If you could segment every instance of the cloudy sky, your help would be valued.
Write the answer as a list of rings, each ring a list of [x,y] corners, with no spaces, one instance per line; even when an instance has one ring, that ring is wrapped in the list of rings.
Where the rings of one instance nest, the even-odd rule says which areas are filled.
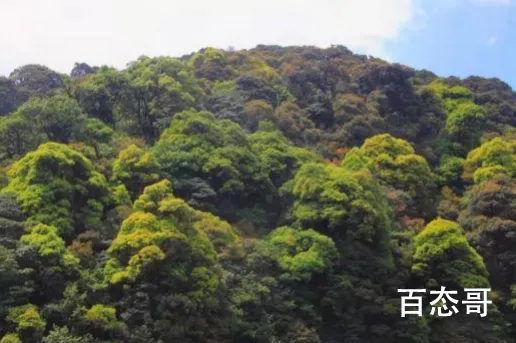
[[[181,56],[206,46],[220,47],[251,48],[258,44],[313,45],[324,47],[334,44],[342,44],[358,52],[379,56],[394,62],[402,62],[418,68],[430,69],[442,75],[460,75],[477,74],[485,76],[497,76],[516,86],[516,69],[512,65],[516,52],[516,36],[513,29],[516,19],[516,7],[508,0],[264,0],[251,2],[239,0],[90,0],[86,1],[66,0],[0,0],[0,74],[9,74],[15,67],[29,63],[40,63],[62,72],[69,72],[76,61],[95,65],[106,64],[121,68],[142,54],[150,56],[163,55]]]

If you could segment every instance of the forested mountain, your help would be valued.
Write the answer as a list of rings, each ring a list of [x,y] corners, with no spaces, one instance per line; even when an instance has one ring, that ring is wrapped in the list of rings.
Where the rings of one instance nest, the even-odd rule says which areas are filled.
[[[24,65],[0,80],[0,160],[2,169],[0,203],[0,343],[92,343],[96,342],[163,343],[237,343],[347,343],[514,342],[516,329],[516,94],[502,80],[479,78],[441,78],[431,73],[353,53],[341,45],[330,48],[259,46],[254,49],[238,51],[208,48],[184,57],[141,57],[122,70],[80,63],[66,76],[41,65]],[[487,317],[466,313],[460,304],[458,313],[445,318],[430,315],[430,295],[424,295],[424,316],[401,316],[399,289],[438,289],[443,285],[462,294],[465,288],[492,288]]]

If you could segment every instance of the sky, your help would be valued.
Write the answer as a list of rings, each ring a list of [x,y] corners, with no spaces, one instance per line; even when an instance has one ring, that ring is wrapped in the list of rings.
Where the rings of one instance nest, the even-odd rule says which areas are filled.
[[[85,62],[91,65],[108,65],[121,68],[141,55],[154,56],[164,55],[181,56],[208,46],[224,48],[248,49],[260,44],[329,46],[333,44],[344,45],[356,52],[375,56],[421,69],[428,69],[441,76],[454,75],[464,77],[471,75],[500,78],[516,88],[516,70],[511,63],[516,57],[516,32],[513,28],[516,21],[516,0],[262,0],[253,2],[238,0],[87,0],[0,0],[0,74],[8,75],[15,67],[30,63],[42,64],[60,72],[69,73],[75,62]]]

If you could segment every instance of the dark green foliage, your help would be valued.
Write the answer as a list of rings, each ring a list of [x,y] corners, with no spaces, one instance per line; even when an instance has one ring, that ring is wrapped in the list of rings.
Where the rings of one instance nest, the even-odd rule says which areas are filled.
[[[85,119],[80,107],[74,100],[63,94],[59,94],[48,98],[32,98],[18,110],[18,115],[30,122],[34,122],[37,130],[41,130],[46,135],[46,140],[64,143],[68,143],[74,135],[79,131],[79,126],[85,125],[80,122]]]
[[[110,142],[113,134],[111,130],[98,120],[87,118],[78,103],[73,99],[62,93],[59,93],[50,97],[33,97],[13,113],[0,119],[0,139],[3,144],[2,151],[8,158],[19,157],[34,149],[40,144],[47,141],[66,143],[73,141],[82,141],[94,147],[98,154],[100,145]]]
[[[167,128],[173,115],[176,113],[194,106],[198,98],[202,96],[202,91],[194,78],[181,60],[166,57],[154,58],[141,57],[138,61],[131,63],[128,69],[124,73],[129,83],[123,95],[122,106],[123,115],[128,121],[127,125],[133,126],[139,131],[134,131],[151,143],[155,142],[163,130]]]
[[[43,132],[37,132],[35,123],[34,123],[18,113],[14,113],[0,119],[0,134],[1,146],[0,150],[4,158],[10,158],[22,156],[26,153],[36,148],[40,143],[44,142],[45,138]]]
[[[80,78],[73,84],[72,92],[77,101],[88,115],[98,118],[108,125],[114,127],[116,122],[120,120],[116,113],[117,108],[122,100],[123,92],[128,86],[128,82],[123,74],[111,68],[105,67],[101,67],[97,72],[88,74]]]
[[[465,230],[472,245],[484,259],[492,286],[499,292],[499,306],[507,314],[507,318],[514,324],[516,320],[514,304],[514,286],[516,282],[513,261],[516,255],[513,242],[516,229],[514,218],[515,185],[514,180],[502,174],[473,187],[466,193],[461,205],[461,209],[458,219]]]
[[[19,99],[19,95],[13,80],[6,78],[2,76],[0,79],[0,116],[3,116],[15,110],[19,103],[21,99]]]
[[[177,194],[188,199],[191,204],[202,209],[215,210],[217,214],[229,219],[234,220],[241,218],[240,211],[248,210],[260,212],[267,200],[267,195],[273,193],[273,187],[266,170],[253,150],[245,133],[240,126],[227,120],[217,121],[213,115],[208,112],[187,111],[177,114],[174,118],[170,126],[164,133],[153,149],[152,154],[164,175],[168,176],[174,184]]]
[[[24,217],[21,209],[17,202],[16,197],[12,194],[0,194],[0,244],[11,249],[15,247],[15,242],[20,238],[24,231],[23,218]]]
[[[56,327],[48,333],[49,334],[42,339],[42,343],[89,343],[93,341],[91,336],[75,336],[70,334],[69,330],[65,327]]]
[[[399,334],[396,329],[399,313],[393,308],[396,297],[392,289],[380,287],[395,275],[395,266],[389,239],[394,227],[393,213],[381,188],[368,170],[352,171],[331,165],[309,163],[301,167],[294,180],[292,191],[296,200],[293,209],[293,218],[298,226],[305,228],[313,228],[332,237],[339,252],[339,262],[334,268],[334,273],[327,282],[329,292],[321,299],[324,310],[324,341],[345,341],[356,337],[360,340],[371,341],[396,341]]]
[[[85,63],[75,63],[74,67],[71,72],[70,75],[72,79],[78,79],[85,76],[86,75],[94,73],[98,71],[100,69],[97,67],[92,67]]]
[[[34,95],[49,95],[59,89],[64,87],[64,83],[63,76],[52,70],[44,66],[35,64],[29,64],[15,69],[9,76],[16,86],[20,96],[24,101]]]
[[[296,172],[303,163],[317,161],[320,159],[317,155],[308,150],[295,147],[276,129],[272,123],[262,122],[259,131],[249,136],[249,141],[252,149],[257,154],[260,161],[268,173],[271,181],[276,188],[280,188],[286,182],[292,179]]]

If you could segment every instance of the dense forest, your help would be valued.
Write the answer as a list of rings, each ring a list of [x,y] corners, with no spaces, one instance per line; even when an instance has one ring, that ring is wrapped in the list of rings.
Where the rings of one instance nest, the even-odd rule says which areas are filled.
[[[142,56],[122,70],[78,62],[68,76],[36,64],[22,66],[0,80],[0,328],[1,343],[166,343],[170,342],[193,343],[348,343],[513,342],[516,335],[516,95],[502,80],[476,77],[443,79],[432,73],[353,53],[341,45],[328,48],[262,46],[242,51],[208,48],[181,58]],[[461,304],[459,313],[445,318],[430,315],[429,295],[423,296],[424,316],[401,316],[399,288],[439,289],[440,285],[461,293],[466,288],[491,288],[488,316],[466,314]]]

